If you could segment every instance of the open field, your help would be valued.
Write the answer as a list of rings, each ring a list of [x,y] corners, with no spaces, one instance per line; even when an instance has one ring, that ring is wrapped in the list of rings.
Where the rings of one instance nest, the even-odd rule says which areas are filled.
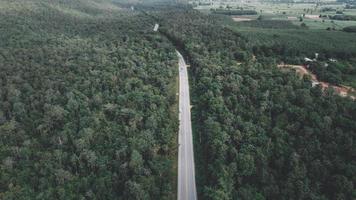
[[[331,29],[340,30],[345,27],[350,26],[356,26],[356,21],[350,21],[332,20],[327,17],[320,18],[319,16],[322,15],[333,16],[337,14],[337,12],[341,12],[346,15],[356,16],[356,9],[345,9],[345,5],[338,3],[329,0],[330,4],[324,1],[323,5],[318,5],[314,3],[296,3],[292,4],[286,3],[257,2],[215,2],[210,5],[199,5],[195,8],[205,13],[209,13],[210,9],[227,8],[233,9],[254,10],[259,14],[247,17],[250,19],[255,19],[261,16],[265,19],[272,20],[288,20],[293,22],[294,24],[299,25],[302,23],[305,23],[309,29],[325,29],[329,28]],[[238,22],[241,21],[248,21],[240,18],[244,18],[246,16],[233,16],[233,19]],[[302,21],[299,19],[302,18]]]

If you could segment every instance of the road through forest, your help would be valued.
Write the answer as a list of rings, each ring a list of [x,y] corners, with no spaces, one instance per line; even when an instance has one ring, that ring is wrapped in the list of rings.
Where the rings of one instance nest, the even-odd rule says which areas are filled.
[[[189,84],[188,77],[187,66],[182,55],[177,51],[178,56],[179,60],[179,141],[178,164],[178,200],[196,200],[197,196],[195,180],[195,171],[194,158],[193,143],[191,121],[190,105]]]

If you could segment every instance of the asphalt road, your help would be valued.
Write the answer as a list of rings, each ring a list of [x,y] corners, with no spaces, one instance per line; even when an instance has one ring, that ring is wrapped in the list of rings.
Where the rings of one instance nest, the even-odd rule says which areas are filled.
[[[179,122],[179,141],[178,164],[178,200],[196,200],[197,196],[195,180],[195,171],[194,158],[193,143],[191,123],[190,103],[189,86],[187,68],[186,64],[182,55],[177,51],[179,59]]]

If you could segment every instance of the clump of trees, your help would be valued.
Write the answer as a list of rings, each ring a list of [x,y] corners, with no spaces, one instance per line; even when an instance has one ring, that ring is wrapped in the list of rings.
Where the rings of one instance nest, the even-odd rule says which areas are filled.
[[[330,19],[335,20],[351,21],[356,21],[356,16],[350,15],[338,14],[340,15],[329,16]]]
[[[356,26],[349,26],[344,28],[343,27],[343,31],[347,32],[351,32],[356,33]]]
[[[316,75],[319,80],[327,82],[332,84],[339,85],[344,84],[345,82],[349,83],[353,87],[355,86],[354,82],[356,77],[356,67],[351,63],[343,61],[338,61],[334,60],[333,62],[327,61],[329,62],[314,62],[307,64],[309,65],[309,69]]]
[[[239,10],[223,9],[211,9],[211,12],[214,14],[231,15],[257,15],[258,13],[254,10],[243,10],[237,9]]]
[[[261,17],[261,19],[249,21],[243,21],[238,23],[238,26],[254,27],[259,28],[280,29],[300,29],[300,27],[296,25],[294,25],[291,21],[283,20],[263,20],[263,17]]]
[[[340,64],[332,63],[326,63],[314,62],[309,64],[309,69],[316,75],[319,80],[328,82],[329,83],[338,85],[342,83],[342,66],[338,65]],[[349,69],[348,72],[350,72]]]
[[[329,12],[336,11],[336,8],[328,7],[324,7],[319,10],[322,12]]]
[[[345,9],[356,9],[356,5],[347,4],[345,7]],[[355,3],[356,3],[356,2],[355,1]]]

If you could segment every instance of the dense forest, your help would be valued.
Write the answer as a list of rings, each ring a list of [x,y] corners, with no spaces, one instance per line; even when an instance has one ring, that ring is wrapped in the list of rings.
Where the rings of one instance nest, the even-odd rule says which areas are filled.
[[[176,175],[173,166],[176,159],[176,139],[178,115],[176,107],[176,93],[177,59],[174,49],[166,39],[153,31],[154,22],[144,15],[118,7],[105,1],[72,0],[1,0],[0,5],[0,181],[0,200],[39,199],[170,199],[174,199]]]
[[[192,10],[180,9],[180,10],[156,13],[161,18],[165,28],[162,32],[170,37],[177,45],[183,49],[191,65],[192,88],[194,134],[197,163],[198,192],[201,199],[240,199],[244,200],[259,199],[321,199],[341,199],[350,200],[356,198],[356,166],[355,157],[356,103],[352,100],[334,95],[332,90],[322,91],[320,87],[313,87],[309,78],[300,79],[294,72],[283,72],[276,68],[276,60],[272,57],[263,57],[256,60],[252,58],[250,41],[245,37],[223,26],[224,22],[216,18]]]
[[[299,199],[328,200],[356,200],[356,102],[336,95],[332,89],[322,90],[319,86],[313,87],[309,77],[301,78],[291,71],[282,71],[275,66],[281,61],[300,62],[300,57],[313,55],[317,50],[324,61],[330,58],[342,59],[348,64],[353,62],[356,52],[351,33],[339,32],[336,39],[334,32],[312,32],[308,35],[302,35],[302,28],[286,23],[277,25],[270,22],[256,21],[264,26],[265,32],[258,31],[254,22],[247,22],[240,26],[233,27],[221,16],[203,14],[186,6],[137,6],[125,5],[128,0],[116,0],[116,5],[104,0],[1,0],[0,6],[0,200],[31,199],[174,199],[176,188],[176,172],[178,117],[176,94],[178,69],[175,47],[182,52],[190,65],[192,112],[198,191],[200,199],[282,200]],[[318,75],[336,82],[340,80],[327,74],[331,70],[340,70],[341,75],[351,69],[331,63],[330,70]],[[159,32],[153,32],[154,23],[160,23]],[[281,45],[280,40],[290,41],[291,46]],[[322,62],[310,67],[319,68]],[[268,30],[277,27],[279,32]],[[254,35],[247,28],[256,30]]]

